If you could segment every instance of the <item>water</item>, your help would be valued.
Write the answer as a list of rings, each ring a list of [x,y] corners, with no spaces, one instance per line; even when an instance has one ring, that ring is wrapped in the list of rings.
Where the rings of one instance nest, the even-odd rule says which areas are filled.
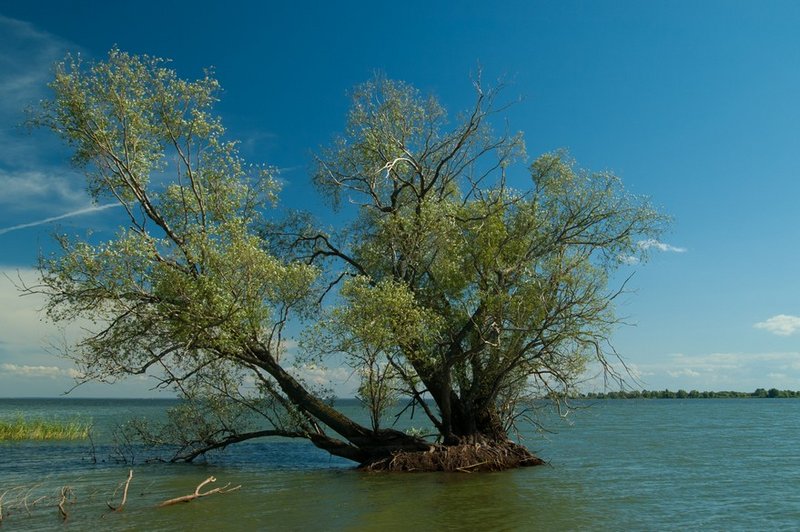
[[[558,431],[544,438],[528,433],[526,443],[550,465],[492,474],[365,474],[351,470],[351,463],[330,456],[299,440],[240,443],[204,464],[136,464],[127,504],[123,512],[111,513],[105,503],[128,475],[129,466],[109,460],[111,427],[133,416],[159,417],[169,401],[0,400],[0,418],[20,413],[92,418],[95,428],[95,464],[89,443],[46,443],[0,444],[0,497],[7,491],[2,524],[6,530],[49,530],[62,525],[56,506],[61,487],[69,484],[76,498],[67,507],[66,528],[116,530],[650,530],[706,529],[713,530],[794,530],[800,527],[800,455],[795,447],[800,439],[800,401],[778,399],[601,401],[574,414],[571,424],[549,422]],[[239,490],[159,509],[158,502],[189,493],[209,475],[219,480],[210,487],[242,485]],[[27,510],[9,508],[9,502],[25,493],[29,503],[46,496]],[[343,405],[352,415],[356,406]]]

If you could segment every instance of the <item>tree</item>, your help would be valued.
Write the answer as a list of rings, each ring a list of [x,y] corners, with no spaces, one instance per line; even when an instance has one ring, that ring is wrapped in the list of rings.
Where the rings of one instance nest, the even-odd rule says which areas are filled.
[[[189,460],[209,450],[252,438],[273,435],[307,438],[320,448],[370,466],[451,469],[482,463],[495,468],[536,462],[525,449],[508,441],[508,430],[526,415],[525,399],[530,396],[564,397],[592,360],[610,371],[608,336],[616,321],[611,303],[619,292],[608,289],[609,276],[619,264],[644,253],[637,239],[656,236],[664,220],[642,199],[627,194],[613,174],[581,172],[563,153],[541,155],[529,168],[529,184],[520,191],[509,186],[507,175],[525,155],[521,133],[494,135],[489,124],[498,91],[485,91],[477,82],[474,108],[450,124],[442,107],[406,84],[378,78],[355,89],[346,131],[318,157],[314,182],[335,208],[348,207],[352,223],[338,231],[323,232],[311,216],[297,213],[279,224],[269,210],[278,190],[270,168],[246,165],[211,109],[219,85],[210,75],[196,81],[183,81],[160,60],[112,50],[106,61],[88,65],[69,57],[56,68],[53,99],[44,103],[34,122],[58,133],[74,148],[74,163],[83,168],[94,200],[113,199],[123,207],[128,225],[107,242],[59,237],[60,253],[40,261],[41,285],[27,289],[47,294],[47,314],[54,320],[90,319],[97,328],[70,351],[87,379],[112,380],[152,371],[186,400],[172,415],[172,428],[158,433],[140,430],[153,441],[181,440],[176,458]],[[322,392],[303,382],[291,365],[343,354],[361,378],[359,395],[373,414],[370,428],[360,425],[335,410]],[[388,405],[403,396],[424,411],[441,436],[438,443],[380,426]],[[292,316],[309,324],[301,358],[284,354],[285,327]],[[485,449],[482,455],[455,453],[455,449]]]

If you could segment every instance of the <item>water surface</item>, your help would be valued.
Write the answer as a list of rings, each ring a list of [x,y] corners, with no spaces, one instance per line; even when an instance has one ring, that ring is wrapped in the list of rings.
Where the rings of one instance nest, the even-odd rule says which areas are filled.
[[[557,432],[546,435],[524,433],[526,444],[549,462],[546,466],[490,474],[367,474],[353,471],[349,462],[331,456],[304,442],[288,440],[250,442],[233,447],[204,464],[136,464],[125,511],[111,514],[105,504],[127,475],[129,466],[114,461],[111,436],[114,425],[134,416],[159,417],[170,401],[60,399],[56,400],[0,400],[0,417],[26,415],[91,418],[95,426],[95,452],[87,442],[0,444],[0,495],[13,488],[6,501],[28,489],[31,501],[40,496],[50,497],[30,510],[4,514],[3,526],[10,530],[50,530],[62,524],[53,502],[62,486],[69,485],[75,496],[66,525],[78,531],[95,527],[112,530],[399,530],[428,529],[453,530],[664,530],[693,529],[734,530],[797,529],[800,525],[800,455],[795,447],[800,439],[800,401],[787,399],[673,400],[629,400],[601,401],[571,417],[571,423],[547,422]],[[239,490],[165,508],[155,508],[160,501],[192,492],[197,484],[212,474],[220,484],[242,485]],[[351,403],[341,406],[351,414],[364,415]],[[419,425],[418,419],[404,424]]]

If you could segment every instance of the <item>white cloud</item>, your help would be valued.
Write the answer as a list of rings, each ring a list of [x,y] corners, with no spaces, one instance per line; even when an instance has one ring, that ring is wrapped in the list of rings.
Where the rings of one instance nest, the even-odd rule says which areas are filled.
[[[623,264],[630,265],[634,265],[638,264],[641,260],[637,257],[632,255],[620,255],[618,258],[619,262]]]
[[[0,15],[0,32],[5,37],[0,45],[0,69],[5,73],[0,79],[0,93],[4,97],[0,102],[0,111],[16,112],[41,97],[51,76],[51,69],[54,62],[64,57],[66,49],[76,47],[53,35],[38,29],[29,23]]]
[[[53,379],[61,377],[65,377],[76,378],[81,376],[80,372],[73,368],[63,368],[55,366],[47,366],[21,365],[8,363],[4,363],[0,365],[0,377],[5,376],[36,378],[46,378]]]
[[[10,279],[19,279],[25,283],[34,283],[38,278],[37,271],[29,268],[16,270],[3,267],[0,271],[0,338],[2,345],[15,352],[24,351],[42,351],[41,347],[45,342],[44,338],[50,333],[54,332],[54,329],[41,321],[39,311],[44,306],[44,299],[38,295],[22,296]]]
[[[66,344],[71,344],[79,340],[91,326],[89,322],[80,320],[63,328],[43,319],[41,312],[45,302],[44,297],[39,295],[21,296],[11,279],[16,281],[18,277],[25,283],[35,283],[39,277],[35,269],[25,268],[16,269],[0,265],[0,397],[40,397],[57,396],[72,388],[80,372],[69,361],[54,353]],[[153,381],[144,375],[111,385],[99,383],[84,385],[75,391],[75,395],[83,397],[148,397],[165,395],[151,390]],[[58,349],[50,349],[56,344]]]
[[[0,197],[0,206],[7,212],[11,210],[26,212],[33,208],[39,210],[56,205],[62,206],[65,210],[74,209],[86,204],[88,199],[86,192],[82,188],[85,179],[70,172],[56,169],[47,171],[27,169],[0,170],[0,189],[7,192]]]
[[[297,378],[314,385],[332,389],[338,397],[354,397],[358,384],[358,379],[354,377],[352,369],[343,366],[327,367],[315,364],[302,364],[289,370]]]
[[[85,335],[86,328],[92,324],[85,321],[79,321],[61,326],[48,321],[42,311],[45,305],[45,298],[40,294],[22,295],[16,284],[34,285],[39,281],[38,272],[32,268],[16,269],[0,266],[0,362],[21,366],[51,366],[60,358],[51,351],[58,351],[66,345],[76,342]]]
[[[728,390],[751,391],[759,387],[800,388],[800,352],[768,352],[764,353],[713,353],[690,355],[679,353],[664,355],[650,361],[632,360],[628,365],[636,368],[636,372],[642,386],[651,389],[668,389]]]
[[[38,29],[29,23],[0,15],[0,78],[0,187],[3,191],[0,201],[0,217],[2,225],[12,225],[19,213],[43,217],[54,207],[63,212],[77,209],[87,205],[84,180],[66,166],[68,151],[54,135],[42,130],[27,131],[20,126],[26,119],[25,109],[34,106],[48,94],[48,82],[52,79],[54,63],[63,58],[69,50],[77,52],[78,46]]]
[[[771,372],[766,375],[771,379],[776,380],[784,380],[790,377],[785,373],[775,372]]]
[[[678,247],[665,243],[659,241],[655,239],[645,239],[647,240],[642,240],[637,243],[641,249],[646,250],[653,248],[659,251],[666,252],[684,253],[688,250],[682,247]]]
[[[693,370],[689,368],[685,368],[675,371],[667,371],[668,375],[674,378],[685,377],[699,377],[702,375],[697,371]]]
[[[303,364],[293,370],[295,376],[318,385],[325,385],[346,380],[351,376],[352,370],[341,366],[330,368],[314,364]]]
[[[634,363],[627,363],[626,366],[630,374],[634,379],[639,380],[645,377],[653,375],[653,373],[649,371],[645,370],[638,365]],[[622,374],[626,370],[623,368],[617,368]]]
[[[754,328],[761,329],[780,336],[789,336],[800,330],[800,317],[782,314],[780,314],[770,318],[765,321],[754,324]]]

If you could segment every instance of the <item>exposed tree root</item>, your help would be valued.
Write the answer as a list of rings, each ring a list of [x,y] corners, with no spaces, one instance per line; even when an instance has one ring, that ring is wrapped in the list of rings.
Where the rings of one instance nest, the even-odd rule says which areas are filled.
[[[159,504],[158,507],[168,506],[180,503],[185,503],[195,499],[218,493],[227,493],[241,488],[241,484],[232,488],[228,488],[230,483],[222,487],[209,490],[205,492],[200,492],[200,489],[207,484],[215,482],[216,478],[212,476],[209,477],[198,485],[192,494],[182,496],[167,500]]]
[[[429,451],[417,452],[399,451],[384,459],[362,464],[359,469],[366,471],[380,471],[431,472],[435,471],[458,472],[497,471],[544,464],[543,460],[534,455],[524,447],[512,442],[502,442],[472,443],[449,446],[441,445],[433,446]]]

